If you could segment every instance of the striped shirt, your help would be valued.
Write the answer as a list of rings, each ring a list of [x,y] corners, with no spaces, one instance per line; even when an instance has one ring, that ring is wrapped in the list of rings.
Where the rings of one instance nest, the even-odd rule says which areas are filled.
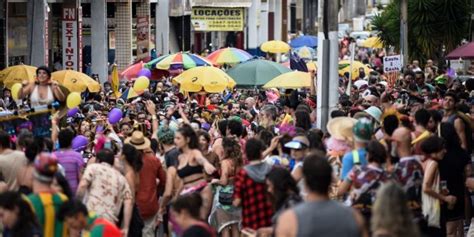
[[[63,222],[59,221],[56,216],[58,211],[60,207],[68,198],[64,194],[58,193],[50,193],[44,192],[42,193],[29,195],[28,198],[40,225],[43,229],[43,236],[48,237],[65,237],[69,236],[68,231]]]

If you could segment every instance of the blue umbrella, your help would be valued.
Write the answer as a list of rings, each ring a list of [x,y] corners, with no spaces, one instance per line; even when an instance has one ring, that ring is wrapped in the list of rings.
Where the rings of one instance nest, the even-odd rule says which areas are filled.
[[[310,47],[312,48],[317,47],[318,41],[317,37],[315,36],[303,35],[291,40],[291,42],[289,43],[292,48],[297,48],[305,46]]]

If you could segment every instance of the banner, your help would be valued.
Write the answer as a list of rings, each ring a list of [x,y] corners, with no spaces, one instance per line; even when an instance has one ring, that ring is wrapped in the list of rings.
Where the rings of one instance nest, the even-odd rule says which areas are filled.
[[[1,120],[0,125],[0,129],[1,129],[7,132],[11,135],[17,135],[21,130],[25,129],[33,133],[34,136],[41,137],[51,137],[51,130],[52,125],[51,120],[51,112],[45,112],[41,113],[32,114],[27,116],[15,116],[11,119]]]
[[[136,59],[137,61],[142,60],[148,57],[149,57],[149,48],[150,36],[149,32],[150,30],[149,17],[145,16],[147,17],[137,17],[136,31],[137,39],[136,43],[137,47],[137,54]]]
[[[81,27],[78,18],[78,9],[74,8],[64,7],[62,14],[62,28],[63,60],[63,68],[72,70],[81,71],[80,58],[81,56],[80,43],[81,45],[79,31]]]
[[[195,31],[243,31],[244,23],[244,8],[221,8],[199,7],[193,7],[192,12],[191,19],[192,25]]]
[[[383,59],[383,65],[384,71],[385,73],[392,72],[398,72],[402,70],[402,66],[401,55],[393,55],[391,56],[385,56]]]

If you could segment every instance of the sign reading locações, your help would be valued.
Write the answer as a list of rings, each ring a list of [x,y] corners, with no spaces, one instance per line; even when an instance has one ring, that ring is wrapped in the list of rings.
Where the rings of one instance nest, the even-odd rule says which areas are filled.
[[[225,8],[203,7],[193,7],[192,12],[191,19],[193,27],[195,31],[242,31],[244,24],[244,8]]]

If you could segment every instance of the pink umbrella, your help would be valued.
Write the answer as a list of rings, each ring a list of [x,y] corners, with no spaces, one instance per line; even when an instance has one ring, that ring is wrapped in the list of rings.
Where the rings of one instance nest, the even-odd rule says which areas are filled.
[[[139,63],[133,64],[129,66],[120,73],[120,77],[125,77],[130,80],[130,79],[135,78],[136,78],[139,71],[143,68],[144,64],[141,60]]]
[[[474,59],[474,42],[470,42],[468,43],[463,45],[455,49],[449,53],[446,57],[446,59],[454,59],[456,60],[461,58],[462,59]]]

